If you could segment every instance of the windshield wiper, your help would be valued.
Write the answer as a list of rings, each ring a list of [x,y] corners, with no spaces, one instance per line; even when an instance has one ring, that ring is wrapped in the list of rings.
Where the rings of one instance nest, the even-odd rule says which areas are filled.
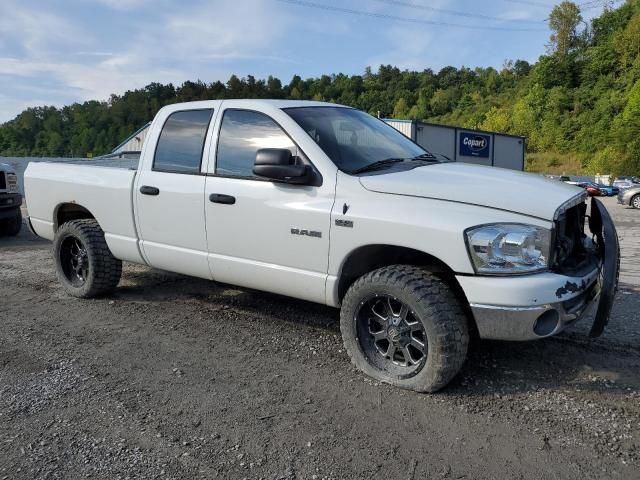
[[[430,153],[425,153],[411,158],[412,161],[429,161],[438,162],[437,158],[432,154]]]
[[[404,161],[404,158],[389,158],[387,159],[379,160],[365,166],[356,169],[351,171],[350,173],[353,174],[361,173],[374,170],[385,166]]]

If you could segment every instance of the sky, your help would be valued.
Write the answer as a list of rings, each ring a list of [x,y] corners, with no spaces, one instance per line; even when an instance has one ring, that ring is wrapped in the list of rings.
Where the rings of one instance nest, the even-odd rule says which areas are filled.
[[[181,84],[184,80],[227,81],[231,74],[261,78],[274,74],[286,84],[295,73],[304,78],[334,73],[361,74],[368,65],[375,70],[379,64],[391,64],[404,69],[422,70],[428,68],[436,71],[447,65],[473,67],[479,66],[500,68],[506,59],[522,59],[533,62],[544,53],[549,34],[545,20],[554,4],[554,0],[0,0],[0,123],[11,119],[27,107],[47,105],[59,106],[92,99],[107,100],[112,93],[119,94],[155,82]],[[586,20],[600,13],[602,0],[582,1]]]

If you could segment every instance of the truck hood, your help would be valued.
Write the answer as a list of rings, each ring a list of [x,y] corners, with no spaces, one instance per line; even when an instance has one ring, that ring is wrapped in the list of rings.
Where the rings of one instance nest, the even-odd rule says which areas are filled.
[[[381,193],[411,196],[465,203],[486,207],[510,211],[547,220],[553,220],[555,212],[561,205],[580,194],[583,189],[560,181],[547,179],[538,175],[498,168],[451,162],[426,166],[403,171],[385,173],[360,177],[361,184],[368,190]]]

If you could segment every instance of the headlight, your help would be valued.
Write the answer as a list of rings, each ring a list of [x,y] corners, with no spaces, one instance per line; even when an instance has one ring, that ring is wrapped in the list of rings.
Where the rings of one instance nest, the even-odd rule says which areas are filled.
[[[549,261],[551,232],[547,229],[534,226],[518,224],[491,224],[471,228],[465,231],[467,245],[472,262],[477,273],[488,274],[508,274],[529,273],[546,269]]]

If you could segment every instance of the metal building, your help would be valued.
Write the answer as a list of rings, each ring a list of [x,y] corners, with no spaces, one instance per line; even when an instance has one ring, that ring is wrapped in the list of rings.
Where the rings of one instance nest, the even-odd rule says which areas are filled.
[[[432,153],[442,154],[454,161],[505,168],[523,171],[525,164],[525,137],[504,134],[414,121],[410,120],[382,119],[387,123]]]
[[[139,153],[142,149],[143,144],[145,139],[148,132],[148,128],[152,122],[149,122],[140,128],[132,134],[119,145],[112,150],[111,155],[119,155],[124,154]]]

